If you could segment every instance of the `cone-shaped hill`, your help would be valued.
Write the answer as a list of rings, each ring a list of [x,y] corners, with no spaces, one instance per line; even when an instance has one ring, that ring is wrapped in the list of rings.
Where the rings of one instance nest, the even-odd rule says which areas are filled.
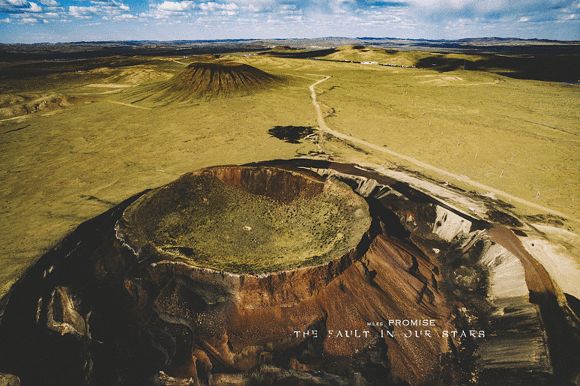
[[[233,62],[196,62],[189,65],[182,71],[169,80],[140,88],[128,96],[134,102],[147,100],[164,103],[183,102],[200,99],[210,99],[216,97],[225,97],[243,94],[249,94],[259,90],[269,88],[282,79],[249,65]]]

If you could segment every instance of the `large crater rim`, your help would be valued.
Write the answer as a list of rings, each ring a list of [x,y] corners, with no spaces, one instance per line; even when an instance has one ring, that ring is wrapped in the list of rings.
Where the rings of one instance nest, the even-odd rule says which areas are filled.
[[[146,193],[126,208],[116,226],[117,237],[141,259],[178,262],[197,269],[236,275],[264,275],[324,265],[339,260],[352,253],[370,228],[371,219],[366,201],[346,184],[333,178],[324,178],[307,171],[264,166],[217,166],[185,174],[176,180]]]

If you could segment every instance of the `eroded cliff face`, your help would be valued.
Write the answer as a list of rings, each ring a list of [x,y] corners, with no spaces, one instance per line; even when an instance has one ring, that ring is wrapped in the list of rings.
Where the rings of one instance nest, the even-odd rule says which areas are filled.
[[[539,306],[529,301],[523,266],[513,254],[490,239],[487,233],[488,224],[464,216],[411,191],[401,192],[383,181],[330,168],[310,167],[308,172],[288,163],[274,167],[220,167],[185,176],[172,185],[136,195],[96,218],[86,222],[38,260],[3,300],[0,329],[0,371],[18,375],[25,385],[445,385],[494,382],[499,378],[549,382],[553,372]],[[228,272],[179,249],[167,249],[167,235],[157,239],[165,214],[144,225],[147,203],[156,202],[151,208],[193,214],[184,203],[196,193],[186,182],[204,174],[252,194],[273,199],[285,208],[294,201],[318,199],[326,191],[340,199],[352,227],[342,229],[344,244],[321,259],[299,253],[288,269],[254,272]],[[427,320],[434,325],[423,328],[387,323],[391,320]],[[493,335],[491,339],[451,333],[472,330]],[[201,195],[191,202],[201,206],[210,195]],[[171,192],[166,200],[159,192]],[[179,229],[188,228],[181,219]]]

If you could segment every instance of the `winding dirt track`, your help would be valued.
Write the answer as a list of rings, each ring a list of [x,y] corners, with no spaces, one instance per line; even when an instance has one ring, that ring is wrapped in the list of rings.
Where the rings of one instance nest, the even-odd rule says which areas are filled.
[[[316,86],[328,80],[332,76],[325,76],[309,86],[312,102],[316,112],[318,125],[320,130],[337,138],[367,147],[374,150],[391,155],[427,170],[432,171],[437,173],[468,184],[481,190],[489,192],[526,206],[532,208],[548,213],[568,219],[572,219],[569,216],[563,213],[529,201],[490,186],[483,184],[463,175],[455,174],[447,170],[437,167],[414,158],[389,149],[384,146],[378,145],[350,135],[342,133],[331,128],[326,123],[320,105],[317,99]]]

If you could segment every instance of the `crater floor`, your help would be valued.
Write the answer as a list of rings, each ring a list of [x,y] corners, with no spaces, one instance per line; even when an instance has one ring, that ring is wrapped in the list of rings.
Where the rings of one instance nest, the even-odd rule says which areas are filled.
[[[153,246],[155,253],[184,260],[196,266],[234,273],[265,273],[321,264],[342,256],[355,247],[371,224],[366,203],[347,186],[336,180],[323,181],[314,176],[272,168],[246,168],[230,167],[209,169],[197,174],[189,174],[171,184],[146,194],[127,209],[120,226],[121,236],[136,250],[142,250],[145,245]]]

